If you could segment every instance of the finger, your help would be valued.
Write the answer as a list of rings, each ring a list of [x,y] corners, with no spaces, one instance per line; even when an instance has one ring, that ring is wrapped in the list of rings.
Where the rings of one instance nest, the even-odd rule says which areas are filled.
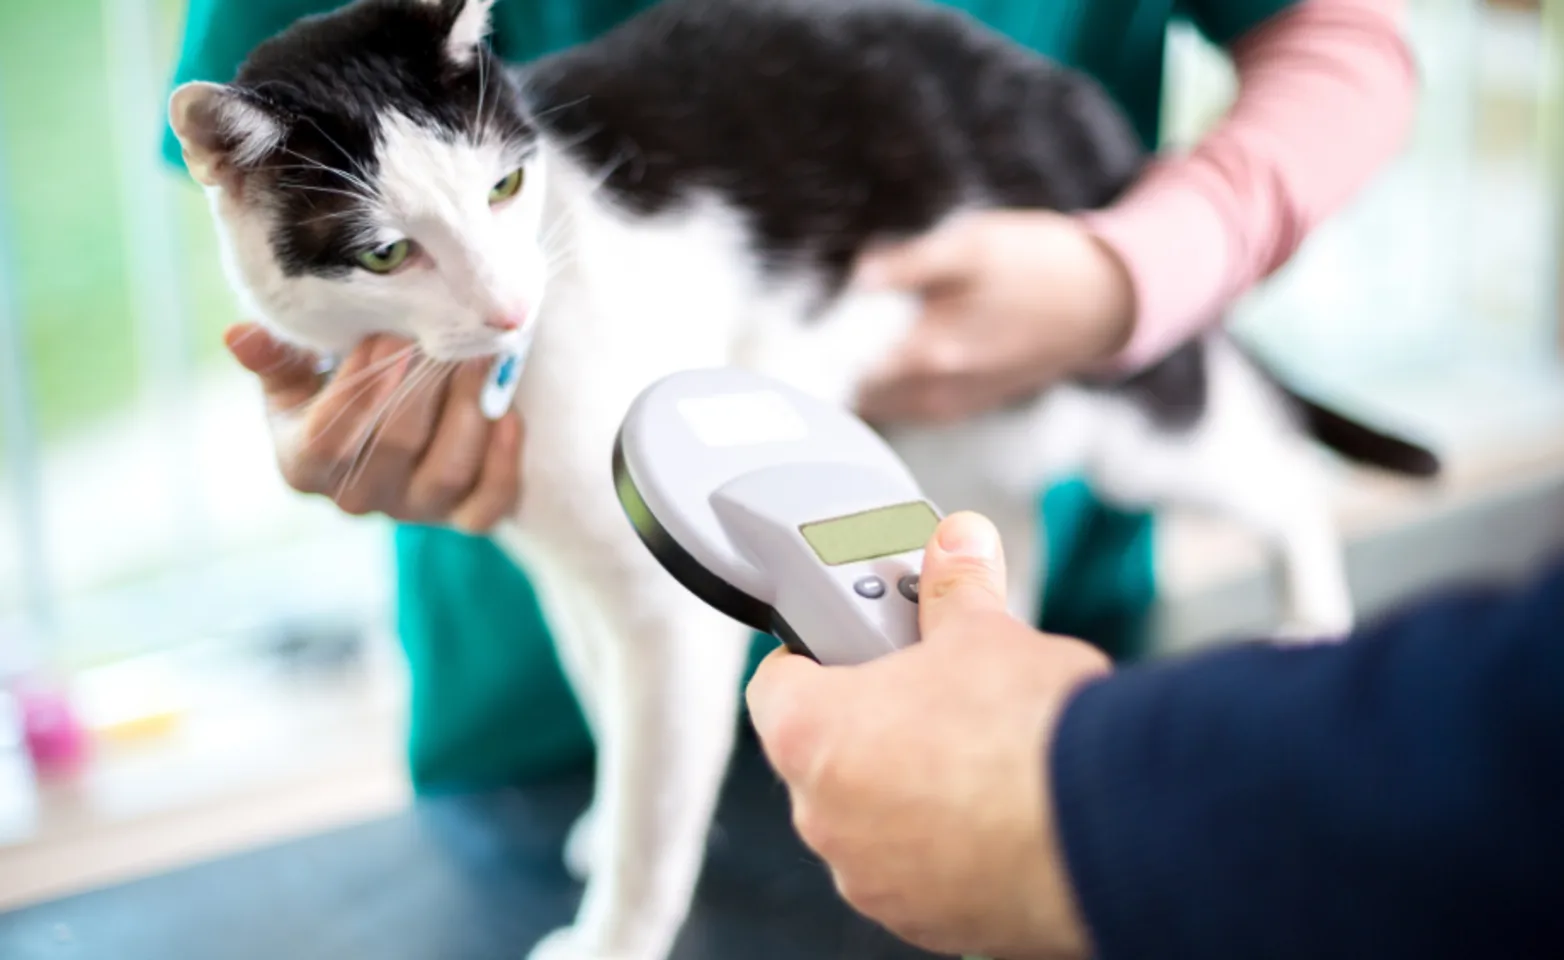
[[[865,376],[859,387],[857,401],[860,414],[871,420],[892,421],[927,417],[932,410],[946,405],[928,396],[931,385],[950,388],[952,380],[967,379],[978,359],[967,336],[963,336],[963,313],[958,304],[938,302],[929,304],[908,337],[891,352],[888,357]]]
[[[941,522],[926,548],[919,588],[919,613],[921,634],[925,642],[938,642],[946,632],[959,632],[959,626],[976,616],[1006,612],[1005,568],[999,533],[988,519],[976,513],[958,511]]]
[[[371,508],[396,515],[405,507],[412,474],[432,440],[435,424],[441,412],[446,377],[439,367],[425,366],[412,369],[401,386],[385,400],[386,407],[375,414],[380,420],[367,453],[368,460],[362,472],[362,482],[370,488],[367,493]]]
[[[972,270],[975,257],[975,234],[959,221],[948,224],[907,242],[870,251],[861,258],[855,271],[854,282],[862,288],[925,291],[954,284],[964,279]]]
[[[323,493],[337,484],[348,483],[336,493],[353,495],[348,503],[338,503],[351,512],[365,512],[373,507],[367,501],[368,486],[360,479],[374,467],[376,418],[404,378],[410,357],[390,362],[403,347],[390,337],[371,337],[352,351],[336,376],[305,414],[297,460],[298,470]],[[372,458],[366,463],[355,465],[360,455]],[[355,470],[350,479],[347,470]]]
[[[883,383],[866,384],[859,394],[857,405],[859,415],[869,422],[878,424],[907,423],[943,424],[957,422],[991,406],[991,390],[985,379],[965,376],[931,376],[914,374]]]
[[[452,525],[475,535],[488,531],[515,509],[519,494],[520,453],[522,432],[519,415],[513,410],[496,423],[476,491],[452,513]]]
[[[349,513],[381,512],[402,519],[412,474],[432,436],[433,423],[438,413],[443,379],[437,366],[422,367],[408,367],[406,375],[389,390],[377,390],[381,400],[368,414],[355,448],[348,454],[347,469],[351,470],[338,504]],[[383,364],[388,357],[371,362]]]
[[[407,508],[412,518],[425,522],[443,521],[474,492],[483,470],[495,424],[483,415],[479,402],[479,396],[488,375],[490,364],[488,360],[465,362],[451,379],[432,438],[412,476],[407,496]]]
[[[306,402],[320,390],[321,378],[316,368],[316,358],[276,339],[257,323],[241,323],[229,327],[224,334],[224,344],[240,364],[259,378],[270,405],[278,409],[290,409]]]
[[[352,351],[312,406],[306,418],[307,433],[313,444],[338,451],[351,442],[355,447],[362,439],[372,415],[402,380],[410,363],[410,356],[405,356],[396,362],[389,362],[403,346],[389,337],[375,336],[367,339]]]
[[[779,647],[762,660],[746,688],[745,697],[752,723],[768,758],[779,776],[790,783],[807,783],[820,749],[821,731],[829,725],[827,713],[831,700],[820,692],[828,679],[827,671],[814,661]]]

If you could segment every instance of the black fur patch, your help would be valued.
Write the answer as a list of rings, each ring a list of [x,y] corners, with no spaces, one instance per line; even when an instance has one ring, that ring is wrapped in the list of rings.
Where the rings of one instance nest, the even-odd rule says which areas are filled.
[[[1200,421],[1207,406],[1209,389],[1207,342],[1204,338],[1197,338],[1182,345],[1159,362],[1107,388],[1128,399],[1146,413],[1157,426],[1167,431],[1182,431],[1190,429]]]
[[[573,148],[583,165],[607,172],[606,186],[623,205],[645,214],[665,210],[697,189],[715,191],[752,218],[763,257],[777,269],[817,268],[832,292],[869,243],[925,231],[959,206],[1039,207],[1067,211],[1098,207],[1114,199],[1139,171],[1144,153],[1131,126],[1093,81],[1017,46],[964,14],[930,3],[888,1],[843,3],[826,0],[667,0],[595,41],[545,59],[526,71],[526,93],[540,125]]]

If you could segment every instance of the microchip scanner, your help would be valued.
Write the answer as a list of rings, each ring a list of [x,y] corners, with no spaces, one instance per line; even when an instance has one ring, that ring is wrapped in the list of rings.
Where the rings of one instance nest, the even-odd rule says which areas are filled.
[[[613,474],[619,499],[643,543],[681,584],[712,607],[753,628],[777,636],[792,650],[831,666],[862,663],[918,641],[918,582],[924,549],[940,518],[902,461],[876,432],[850,413],[772,379],[732,368],[690,370],[666,377],[644,390],[629,408],[614,447]]]

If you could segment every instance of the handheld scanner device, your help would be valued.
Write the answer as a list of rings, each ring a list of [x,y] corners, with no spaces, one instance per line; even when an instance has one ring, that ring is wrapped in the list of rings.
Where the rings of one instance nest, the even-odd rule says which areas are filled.
[[[827,665],[857,664],[915,643],[918,638],[917,604],[923,551],[941,518],[900,459],[877,433],[850,413],[767,377],[727,368],[686,371],[653,383],[633,402],[619,431],[612,468],[619,499],[642,542],[681,584],[712,607],[757,630],[773,634],[793,650]]]

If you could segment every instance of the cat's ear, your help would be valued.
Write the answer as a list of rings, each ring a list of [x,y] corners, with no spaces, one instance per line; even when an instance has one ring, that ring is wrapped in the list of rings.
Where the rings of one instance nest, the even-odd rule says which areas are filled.
[[[204,82],[189,82],[178,87],[171,96],[169,107],[170,124],[181,145],[187,167],[198,182],[208,186],[231,186],[234,178],[266,157],[284,138],[286,126],[283,120],[256,99],[231,86]]]
[[[491,26],[491,13],[494,0],[443,0],[445,6],[453,12],[450,29],[447,35],[445,47],[448,57],[456,64],[466,66],[472,63],[477,56],[481,45],[489,33]]]

